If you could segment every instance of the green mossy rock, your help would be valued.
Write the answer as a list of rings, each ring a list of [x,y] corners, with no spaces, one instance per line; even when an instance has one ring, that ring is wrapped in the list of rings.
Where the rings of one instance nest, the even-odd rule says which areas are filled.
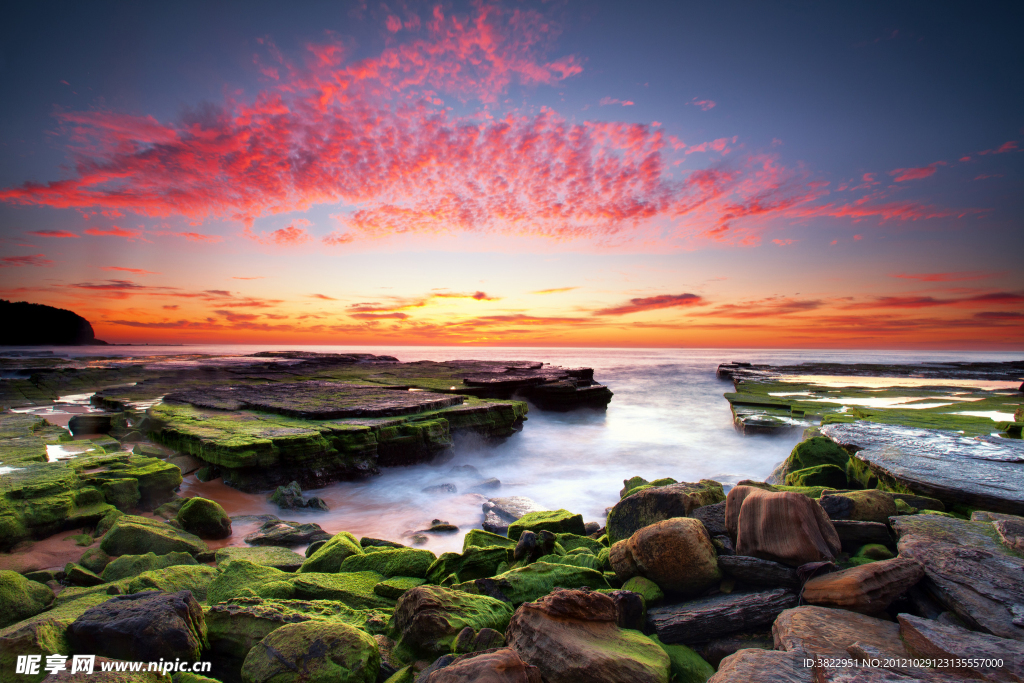
[[[891,559],[896,556],[885,546],[880,544],[867,544],[858,549],[857,553],[850,558],[850,563],[854,565],[859,565],[877,561]]]
[[[343,562],[350,556],[365,554],[357,538],[349,532],[340,532],[334,536],[309,557],[301,566],[298,571],[302,573],[329,573],[338,572]]]
[[[535,561],[542,563],[561,564],[571,566],[588,568],[598,571],[602,571],[602,564],[600,559],[594,555],[587,552],[562,555],[546,555],[539,558]]]
[[[397,671],[390,677],[383,682],[385,683],[414,683],[416,673],[413,667],[410,665],[402,668]]]
[[[27,579],[16,572],[8,570],[0,570],[0,629],[34,616],[46,609],[54,601],[54,593],[48,586]]]
[[[161,555],[173,552],[186,552],[194,556],[209,552],[208,547],[200,538],[189,533],[176,529],[168,524],[143,517],[125,515],[117,519],[105,536],[100,546],[102,550],[110,555],[137,555],[152,552]]]
[[[177,565],[161,569],[144,572],[130,580],[128,584],[128,593],[135,593],[150,590],[158,590],[173,593],[188,589],[199,602],[206,602],[208,595],[208,588],[220,573],[218,569],[204,565]]]
[[[330,622],[302,622],[287,625],[275,630],[255,645],[246,657],[242,669],[242,678],[245,683],[289,683],[301,681],[311,683],[375,683],[380,670],[380,655],[376,642],[368,634],[344,623]]]
[[[671,683],[704,683],[715,674],[715,669],[711,665],[692,649],[684,645],[678,644],[666,644],[660,641],[656,635],[650,635],[650,640],[659,645],[670,658]]]
[[[611,587],[601,572],[588,568],[542,562],[536,562],[525,567],[516,568],[488,579],[465,582],[454,585],[453,589],[474,594],[494,595],[498,592],[505,597],[507,602],[515,606],[535,600],[548,594],[557,587],[570,589],[588,587],[594,590]]]
[[[845,468],[830,464],[818,465],[790,472],[786,475],[785,482],[786,486],[805,487],[819,486],[840,489],[845,489],[848,485],[846,472]]]
[[[556,542],[568,553],[580,549],[586,549],[595,555],[599,554],[606,546],[599,541],[586,536],[582,536],[574,534],[563,533],[561,534],[556,534]]]
[[[473,529],[468,532],[464,538],[463,547],[464,551],[470,547],[499,547],[511,549],[515,548],[517,542],[504,536],[478,529]]]
[[[405,592],[425,583],[425,579],[414,577],[409,577],[397,576],[382,581],[374,586],[374,593],[382,597],[394,600],[399,599]]]
[[[395,650],[399,657],[408,661],[418,658],[433,659],[452,651],[453,641],[464,628],[469,627],[476,631],[487,627],[504,634],[513,613],[511,606],[504,602],[484,595],[478,595],[431,585],[424,585],[411,589],[402,595],[387,626],[387,634],[397,642]]]
[[[428,570],[438,557],[428,550],[407,548],[397,549],[386,548],[361,555],[351,555],[344,560],[339,571],[344,572],[374,571],[388,578],[398,576],[408,577],[425,578]]]
[[[901,499],[894,499],[894,502],[898,515],[912,515],[918,513],[918,509],[913,507],[905,501]]]
[[[798,486],[774,485],[750,480],[742,480],[735,485],[738,486],[750,486],[767,491],[776,492],[789,492],[798,493],[817,500],[824,492],[834,487],[818,486],[802,487]]]
[[[87,587],[96,586],[105,583],[101,577],[78,564],[68,563],[65,567],[65,579],[68,584],[75,586]]]
[[[125,514],[113,508],[110,508],[97,523],[94,533],[94,537],[98,538],[104,535],[111,529],[118,519],[124,516]]]
[[[585,526],[582,515],[572,513],[567,510],[561,509],[553,511],[541,511],[528,513],[508,526],[508,538],[517,541],[525,530],[536,532],[546,530],[556,534],[561,533],[567,533],[582,536],[586,535]]]
[[[821,436],[816,436],[796,444],[786,462],[787,473],[820,465],[834,465],[844,469],[851,458],[847,451],[827,437]]]
[[[122,512],[127,512],[135,508],[141,499],[141,495],[138,485],[138,480],[133,478],[125,478],[112,481],[102,482],[99,487],[106,502],[112,505]]]
[[[194,497],[184,503],[177,514],[176,519],[184,530],[204,539],[222,539],[231,535],[231,521],[222,506],[215,502],[201,497]]]
[[[621,589],[631,591],[640,594],[644,599],[646,606],[650,607],[655,605],[664,599],[664,593],[658,585],[645,577],[635,576],[622,583]]]
[[[199,563],[187,552],[174,552],[163,555],[159,555],[150,552],[143,555],[124,555],[113,560],[104,567],[101,576],[105,582],[112,582],[133,577],[149,571],[162,569],[177,565],[195,565]]]
[[[427,583],[440,584],[448,577],[453,574],[457,577],[456,581],[465,581],[492,576],[496,574],[501,563],[509,561],[511,553],[509,549],[502,547],[482,547],[472,546],[465,549],[463,553],[443,553],[428,569],[426,575]]]
[[[104,569],[113,559],[100,548],[98,547],[87,549],[77,563],[90,571],[97,574],[101,573]]]
[[[255,564],[274,568],[288,572],[297,571],[306,558],[286,548],[275,546],[263,546],[261,547],[229,547],[218,549],[215,554],[216,561],[219,566],[235,560],[246,560]]]
[[[607,535],[610,544],[627,538],[640,529],[668,518],[688,516],[694,509],[724,501],[725,495],[721,483],[711,480],[702,480],[696,483],[679,483],[645,489],[621,499],[609,512],[607,520]]]
[[[641,486],[649,486],[650,482],[643,478],[638,476],[635,476],[623,481],[624,485],[620,492],[620,500],[630,494],[631,491]]]
[[[288,581],[294,587],[294,598],[306,600],[336,600],[354,609],[390,608],[394,606],[394,601],[374,593],[374,586],[385,578],[380,574],[370,571],[327,574],[323,573],[297,573]]]
[[[243,559],[230,562],[224,565],[219,575],[210,583],[207,593],[207,602],[212,605],[245,595],[246,588],[252,597],[281,598],[290,598],[295,590],[286,582],[295,575],[270,567],[255,564]]]

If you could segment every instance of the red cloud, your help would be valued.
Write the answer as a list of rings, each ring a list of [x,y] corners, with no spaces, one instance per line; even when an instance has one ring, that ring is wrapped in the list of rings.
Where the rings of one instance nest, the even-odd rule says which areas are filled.
[[[900,168],[889,172],[889,175],[894,176],[894,182],[900,182],[921,179],[929,177],[935,174],[939,166],[945,166],[948,164],[944,161],[937,161],[924,167],[916,168]]]
[[[0,258],[0,267],[42,266],[48,266],[53,265],[53,261],[44,258],[44,254],[34,254],[36,255],[15,256]]]
[[[145,270],[141,269],[122,267],[101,267],[100,270],[111,271],[118,271],[125,272],[142,275],[158,274],[160,273]]]
[[[376,320],[387,319],[404,320],[410,317],[406,314],[401,312],[381,313],[373,313],[357,312],[347,314],[352,318],[364,320]]]
[[[89,228],[84,231],[86,235],[99,236],[113,236],[124,237],[133,240],[141,237],[142,232],[138,230],[126,229],[115,226],[108,230],[104,230],[99,228]]]
[[[799,240],[793,239],[773,239],[772,242],[777,245],[782,246],[788,246],[798,241]]]
[[[336,301],[337,299],[323,294],[317,293],[307,295],[311,298],[315,298],[323,300],[332,301]]]
[[[173,232],[172,235],[176,236],[183,237],[189,241],[213,243],[221,242],[223,238],[217,235],[208,235],[192,232]]]
[[[1000,154],[1018,150],[1018,141],[1007,141],[997,148],[978,152],[979,155]]]
[[[849,304],[841,307],[847,310],[858,310],[884,308],[922,308],[942,306],[968,306],[998,304],[1019,304],[1024,302],[1024,295],[1006,292],[996,292],[956,299],[938,299],[933,297],[917,296],[892,296],[878,297],[871,301]]]
[[[923,273],[902,273],[890,275],[895,278],[919,280],[925,282],[949,282],[975,280],[990,278],[1000,274],[996,273],[980,271],[965,271],[963,272]]]
[[[677,295],[661,295],[643,298],[633,298],[628,303],[619,306],[601,309],[593,312],[593,315],[623,315],[633,313],[674,307],[689,306],[704,303],[701,296],[689,293]]]
[[[28,234],[42,237],[61,238],[80,238],[80,235],[66,230],[40,230],[36,231],[29,231]]]
[[[693,98],[689,104],[692,104],[699,107],[704,111],[708,111],[716,106],[715,102],[711,100],[698,100],[697,98]]]

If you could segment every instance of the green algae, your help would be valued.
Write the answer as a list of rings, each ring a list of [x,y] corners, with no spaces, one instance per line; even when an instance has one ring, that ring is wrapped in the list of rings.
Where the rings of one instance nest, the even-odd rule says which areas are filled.
[[[335,572],[339,571],[343,562],[352,555],[362,555],[364,552],[357,538],[349,532],[340,532],[330,539],[305,560],[299,569],[299,573],[308,572]]]
[[[479,547],[500,547],[510,549],[514,549],[517,542],[504,536],[478,529],[472,529],[464,536],[463,547],[463,551],[472,546]]]
[[[407,548],[400,549],[383,549],[378,551],[361,555],[350,555],[342,563],[338,571],[345,572],[374,571],[388,578],[398,576],[408,577],[425,578],[430,567],[437,559],[434,553],[427,550]]]
[[[536,532],[543,530],[550,531],[554,533],[568,533],[584,537],[586,533],[582,516],[563,509],[553,511],[545,511],[531,512],[524,515],[518,520],[509,525],[508,532],[508,537],[513,540],[518,540],[525,530]]]

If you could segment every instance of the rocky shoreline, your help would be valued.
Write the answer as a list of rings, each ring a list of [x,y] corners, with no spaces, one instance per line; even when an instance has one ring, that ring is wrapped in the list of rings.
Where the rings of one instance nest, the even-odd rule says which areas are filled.
[[[185,468],[204,469],[246,489],[273,490],[283,510],[317,504],[301,494],[303,484],[371,474],[380,466],[434,458],[464,429],[491,439],[508,438],[526,415],[526,402],[553,409],[607,405],[610,395],[586,369],[569,371],[533,363],[398,364],[394,359],[284,355],[237,364],[85,367],[71,380],[57,367],[39,375],[34,386],[8,386],[3,396],[22,401],[62,382],[89,383],[118,440],[95,438],[99,452],[48,463],[46,445],[61,442],[61,432],[28,415],[0,414],[0,490],[0,539],[16,551],[49,534],[79,530],[80,558],[60,567],[0,572],[0,681],[65,680],[66,674],[14,674],[18,656],[93,654],[106,659],[209,661],[208,674],[174,673],[175,683],[332,680],[387,683],[522,682],[887,681],[1024,680],[1024,512],[1021,501],[1020,392],[958,387],[959,396],[1001,411],[1017,406],[997,436],[969,432],[962,415],[936,412],[902,418],[914,409],[839,411],[840,403],[812,402],[830,389],[811,381],[778,389],[789,370],[729,364],[719,371],[737,384],[727,397],[739,422],[756,422],[754,396],[766,407],[764,420],[805,430],[803,439],[767,482],[629,478],[601,523],[564,509],[548,511],[525,497],[489,498],[481,509],[482,528],[466,532],[461,552],[436,553],[390,540],[326,533],[315,524],[268,518],[243,547],[212,550],[207,542],[230,535],[233,522],[216,501],[176,495]],[[1020,372],[1014,367],[930,369],[919,379],[997,379]],[[917,394],[895,396],[873,386],[868,398],[915,399]],[[130,681],[167,681],[171,675],[137,673]],[[921,395],[946,396],[941,385],[923,384]],[[139,377],[133,386],[112,387],[127,372]],[[844,388],[831,398],[858,400],[857,391]],[[907,378],[913,370],[902,368],[883,377]],[[829,375],[819,366],[801,374]],[[95,673],[96,680],[130,680]]]

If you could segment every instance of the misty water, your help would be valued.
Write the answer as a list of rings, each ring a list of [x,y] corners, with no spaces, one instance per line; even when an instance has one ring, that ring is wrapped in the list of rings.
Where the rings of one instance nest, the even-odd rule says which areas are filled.
[[[188,346],[184,347],[117,347],[74,349],[74,355],[164,355],[190,353],[246,354],[261,350],[290,348],[328,352],[363,352],[395,356],[402,361],[468,358],[542,361],[568,367],[586,366],[595,368],[595,378],[615,392],[607,411],[582,410],[566,413],[543,412],[532,408],[522,431],[498,445],[473,438],[458,438],[449,460],[409,467],[384,469],[380,475],[361,481],[339,483],[304,493],[324,498],[331,512],[282,511],[267,500],[267,494],[246,494],[227,487],[219,480],[203,483],[188,475],[180,491],[184,495],[200,495],[219,501],[232,516],[273,514],[289,520],[315,522],[331,533],[340,531],[409,543],[412,533],[427,528],[435,517],[459,526],[460,533],[430,534],[426,546],[436,552],[461,549],[463,532],[482,526],[482,505],[489,496],[526,496],[548,509],[567,508],[603,525],[606,509],[617,501],[623,480],[637,474],[648,479],[671,477],[681,482],[712,478],[728,484],[746,478],[765,479],[799,439],[799,433],[786,436],[741,436],[732,428],[730,408],[722,393],[732,390],[732,384],[715,378],[717,364],[730,361],[785,364],[813,361],[905,363],[945,360],[1015,360],[1020,354],[844,351],[776,351],[754,350],[383,347]],[[256,528],[259,522],[238,520],[231,538],[210,545],[243,545],[243,536]],[[478,479],[499,478],[501,489],[485,494],[467,492]],[[458,494],[424,493],[423,488],[444,483],[455,484]],[[451,471],[457,465],[474,465],[479,476],[460,475]],[[53,351],[68,356],[67,347]]]

